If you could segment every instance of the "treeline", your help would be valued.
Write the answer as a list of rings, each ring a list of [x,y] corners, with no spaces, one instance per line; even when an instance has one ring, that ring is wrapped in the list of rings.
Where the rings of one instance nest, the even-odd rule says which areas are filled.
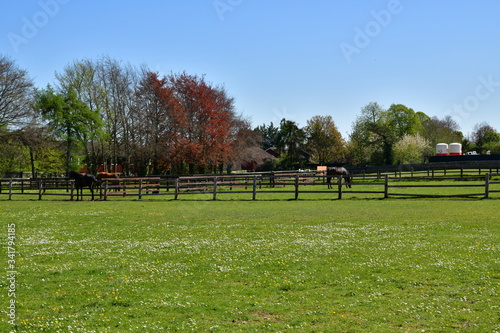
[[[459,126],[449,115],[443,118],[431,117],[422,112],[416,112],[407,106],[399,104],[393,104],[386,110],[376,102],[372,102],[363,107],[353,124],[348,140],[344,140],[338,131],[331,116],[316,116],[307,121],[307,125],[301,129],[295,121],[283,120],[277,127],[273,123],[255,128],[263,138],[262,145],[264,149],[275,147],[282,158],[269,167],[286,169],[293,166],[301,167],[311,163],[323,165],[332,164],[371,165],[384,165],[414,163],[423,163],[435,153],[435,147],[437,143],[462,143],[463,151],[475,151],[479,153],[493,152],[500,153],[500,134],[486,122],[479,123],[475,125],[474,131],[470,137],[465,137],[461,131]]]
[[[141,175],[156,174],[188,174],[230,171],[235,162],[251,159],[247,148],[259,146],[265,150],[271,148],[280,157],[259,165],[261,169],[293,169],[312,164],[386,164],[423,162],[432,152],[437,142],[461,142],[465,150],[500,151],[500,134],[486,123],[477,124],[472,137],[465,138],[456,122],[450,116],[440,120],[397,103],[386,109],[374,102],[364,106],[353,125],[349,138],[342,138],[332,116],[313,116],[303,128],[291,120],[284,119],[278,124],[264,124],[252,129],[250,122],[235,110],[234,100],[223,86],[208,82],[205,77],[186,73],[173,73],[162,77],[145,66],[137,67],[109,57],[77,60],[67,65],[62,72],[55,73],[55,86],[35,87],[27,71],[21,69],[8,57],[0,56],[0,176],[9,172],[31,172],[35,174],[61,174],[70,169],[79,169],[85,164],[94,174],[101,165],[112,171],[114,166],[121,165],[125,173]]]
[[[125,172],[141,175],[171,173],[179,174],[220,172],[238,158],[238,153],[247,147],[257,145],[258,139],[249,122],[236,112],[233,99],[223,87],[207,82],[203,76],[190,75],[186,73],[172,74],[162,77],[145,67],[138,68],[107,57],[94,60],[78,60],[66,66],[61,73],[56,73],[56,85],[36,90],[26,72],[17,68],[10,59],[3,57],[0,62],[8,67],[0,72],[1,86],[11,90],[10,96],[18,96],[11,103],[19,107],[8,109],[0,109],[0,129],[4,143],[0,149],[8,153],[3,155],[0,172],[31,169],[35,173],[62,173],[66,170],[80,168],[84,164],[94,173],[101,164],[111,168],[115,165],[121,165]],[[2,94],[2,104],[7,104],[8,95]],[[9,79],[10,73],[16,73],[15,80]]]

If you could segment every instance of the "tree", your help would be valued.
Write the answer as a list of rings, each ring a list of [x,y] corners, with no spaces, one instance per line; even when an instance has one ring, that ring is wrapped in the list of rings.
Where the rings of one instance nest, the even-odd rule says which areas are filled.
[[[29,152],[27,148],[19,141],[17,136],[12,133],[7,133],[9,134],[4,134],[0,143],[0,177],[5,174],[9,172],[15,172],[19,174],[29,170]]]
[[[345,148],[345,144],[340,133],[337,128],[331,116],[315,116],[307,121],[307,125],[304,130],[307,140],[306,148],[311,155],[311,162],[323,165],[342,159],[344,156]]]
[[[139,85],[138,81],[144,77],[144,73],[151,72],[144,67],[141,72],[135,67],[128,64],[125,65],[118,61],[109,57],[104,57],[97,60],[95,64],[96,68],[96,74],[99,84],[105,93],[104,98],[104,105],[101,109],[102,116],[105,121],[105,129],[107,141],[103,143],[102,150],[102,162],[105,168],[109,165],[115,168],[109,171],[117,172],[116,166],[120,163],[124,166],[126,170],[130,170],[130,158],[133,153],[132,147],[134,143],[132,139],[132,114],[134,105],[136,98],[134,91]]]
[[[39,172],[44,173],[53,173],[60,174],[64,172],[64,159],[57,143],[51,135],[49,128],[40,125],[36,123],[31,123],[26,126],[10,133],[10,136],[15,139],[15,141],[27,149],[29,156],[29,163],[31,170],[32,178],[36,178]]]
[[[181,135],[185,121],[179,101],[175,98],[173,90],[169,85],[166,78],[160,79],[156,73],[146,72],[136,91],[136,103],[135,110],[132,114],[133,118],[133,153],[135,162],[138,166],[138,173],[142,175],[147,175],[150,171],[155,174],[159,174],[164,168],[164,166],[171,166],[177,163],[177,152],[182,144]],[[152,170],[148,170],[151,165]]]
[[[303,160],[302,155],[306,137],[304,130],[299,128],[298,124],[290,120],[282,119],[280,123],[280,127],[277,138],[277,147],[281,155],[285,156],[281,159],[281,166],[285,169],[289,169],[294,168],[294,166],[302,164]]]
[[[265,150],[272,147],[277,147],[278,143],[278,138],[279,128],[277,127],[271,122],[270,125],[267,126],[264,124],[255,128],[255,131],[259,133],[261,136],[261,145],[260,143],[261,148]]]
[[[397,140],[397,134],[395,129],[388,116],[388,112],[381,107],[378,103],[372,102],[362,108],[361,113],[357,118],[353,125],[353,130],[350,136],[350,141],[349,146],[352,154],[357,163],[366,164],[364,163],[379,164],[392,164],[392,149],[393,145]]]
[[[431,146],[430,146],[428,141],[417,133],[413,135],[405,134],[394,146],[394,160],[395,164],[423,163],[425,161],[425,157],[430,155]]]
[[[262,141],[262,137],[260,132],[256,130],[251,130],[251,125],[249,120],[239,116],[233,121],[232,130],[232,150],[233,152],[230,158],[229,162],[226,167],[227,172],[230,173],[235,161],[242,161],[248,159],[248,152],[251,151],[251,148],[258,147]]]
[[[62,73],[56,73],[56,78],[58,82],[57,92],[64,95],[69,91],[75,93],[77,99],[91,112],[99,114],[101,119],[108,120],[106,116],[105,107],[106,92],[102,86],[98,76],[97,66],[95,62],[89,59],[76,60],[66,66]],[[97,166],[101,163],[104,158],[106,148],[105,141],[110,140],[105,126],[100,128],[98,133],[94,133],[88,132],[88,139],[83,146],[86,156],[87,164],[92,165],[97,170]],[[107,122],[102,123],[107,125]]]
[[[87,105],[78,99],[75,91],[70,88],[64,95],[55,93],[52,87],[48,86],[46,90],[39,91],[38,94],[36,105],[43,117],[48,120],[49,126],[54,132],[56,136],[66,141],[66,168],[68,172],[71,164],[71,153],[79,144],[84,150],[88,156],[87,142],[89,142],[89,138],[97,134],[102,126],[102,122],[98,112],[90,110]],[[95,169],[97,165],[89,165]]]
[[[397,138],[401,138],[406,135],[412,135],[418,133],[422,126],[419,115],[416,114],[413,109],[409,108],[404,105],[400,104],[392,104],[387,111],[388,122],[390,127],[392,127],[394,131]]]
[[[445,143],[462,142],[463,136],[460,130],[460,126],[454,121],[452,117],[447,116],[441,119],[434,117],[428,119],[422,123],[422,128],[419,134],[430,142],[430,144],[433,148],[438,143]]]
[[[356,120],[353,125],[353,130],[350,136],[349,149],[352,157],[356,163],[367,164],[392,164],[394,155],[393,150],[395,144],[406,135],[413,135],[420,132],[424,126],[421,124],[430,118],[423,112],[416,112],[412,109],[402,104],[393,104],[385,111],[377,102],[372,102],[367,105],[361,110],[361,114]]]
[[[130,168],[132,156],[135,152],[133,134],[135,125],[134,108],[136,104],[136,90],[139,86],[139,82],[151,71],[143,66],[140,70],[130,64],[126,64],[106,56],[95,60],[90,59],[76,60],[66,66],[62,73],[55,73],[59,86],[57,91],[61,93],[71,88],[75,90],[79,99],[87,105],[91,111],[99,111],[104,124],[101,135],[92,140],[88,144],[91,156],[94,164],[100,163],[105,170],[117,172],[116,165],[121,164],[124,168],[124,172],[130,172]]]
[[[17,126],[25,122],[32,113],[32,105],[34,94],[34,89],[32,80],[29,78],[27,72],[18,68],[14,63],[14,62],[5,56],[0,56],[0,127],[5,126]]]
[[[229,162],[233,153],[232,144],[234,120],[238,118],[234,111],[234,99],[230,97],[224,87],[216,86],[206,82],[204,77],[195,76],[182,73],[177,75],[171,75],[169,79],[175,96],[182,108],[183,116],[182,148],[178,152],[179,156],[189,167],[189,173],[193,173],[196,168],[200,172],[220,170],[221,165]]]
[[[471,137],[471,140],[474,145],[476,150],[483,153],[488,150],[496,150],[500,143],[500,134],[491,126],[487,122],[483,122],[475,125],[474,130]]]

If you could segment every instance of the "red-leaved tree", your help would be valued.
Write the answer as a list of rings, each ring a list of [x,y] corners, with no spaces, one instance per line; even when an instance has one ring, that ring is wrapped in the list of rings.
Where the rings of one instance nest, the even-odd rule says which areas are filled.
[[[204,77],[194,76],[183,73],[178,75],[171,75],[169,79],[175,96],[182,108],[184,130],[181,134],[184,145],[177,150],[177,158],[185,163],[189,169],[189,173],[200,172],[215,172],[221,169],[223,165],[229,161],[233,152],[232,135],[232,127],[236,118],[234,110],[234,100],[228,96],[226,90],[221,87],[215,87],[205,81]]]
[[[134,123],[134,160],[137,165],[137,173],[142,175],[151,173],[158,174],[170,166],[169,157],[175,155],[177,147],[183,144],[181,134],[185,122],[181,106],[174,96],[173,89],[169,86],[166,78],[160,79],[156,73],[146,72],[136,91],[136,109]]]
[[[136,90],[136,110],[133,121],[134,127],[134,161],[139,167],[136,173],[143,174],[153,173],[158,174],[168,170],[176,174],[185,174],[222,172],[225,165],[231,164],[237,154],[235,150],[244,145],[245,137],[240,136],[245,126],[249,128],[249,123],[240,119],[234,112],[234,101],[223,87],[215,86],[205,81],[204,77],[195,76],[184,73],[170,75],[161,79],[156,73],[146,72]]]

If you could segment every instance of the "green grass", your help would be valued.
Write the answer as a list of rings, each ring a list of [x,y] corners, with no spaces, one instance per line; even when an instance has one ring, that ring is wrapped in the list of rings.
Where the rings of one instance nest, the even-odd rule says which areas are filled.
[[[17,315],[17,332],[364,332],[500,332],[500,225],[497,199],[367,199],[327,200],[331,196],[304,194],[299,201],[287,200],[293,195],[283,193],[281,201],[269,193],[267,200],[231,200],[209,201],[210,195],[186,196],[180,200],[119,200],[88,202],[20,200],[0,201],[1,240],[4,248],[7,244],[7,224],[16,223]],[[6,313],[9,300],[7,279],[2,279],[1,306]],[[4,314],[0,326],[1,333],[13,330]],[[7,272],[7,255],[4,249],[4,267]]]

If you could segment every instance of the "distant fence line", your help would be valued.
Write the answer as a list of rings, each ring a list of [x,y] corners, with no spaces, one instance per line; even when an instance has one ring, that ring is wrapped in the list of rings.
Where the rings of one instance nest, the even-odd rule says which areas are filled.
[[[449,170],[441,172],[441,176],[435,172],[427,176],[416,176],[416,174],[401,174],[394,176],[387,174],[357,174],[352,177],[352,188],[345,188],[345,179],[332,179],[333,189],[325,189],[326,177],[324,173],[311,172],[273,173],[275,172],[234,175],[215,175],[176,177],[156,177],[105,179],[95,190],[95,195],[104,201],[116,197],[135,197],[139,199],[149,196],[172,196],[175,200],[184,195],[203,194],[208,195],[215,201],[219,195],[234,194],[248,194],[252,200],[256,200],[258,194],[290,194],[294,199],[298,199],[300,194],[309,193],[331,194],[338,199],[342,198],[343,194],[362,194],[379,195],[384,198],[395,197],[471,197],[476,196],[488,198],[491,193],[500,193],[500,181],[494,181],[492,177],[500,176],[500,173],[488,173],[481,176],[466,176],[464,170],[458,171],[454,177]],[[74,181],[64,178],[14,179],[15,178],[0,179],[0,195],[7,195],[10,201],[14,195],[36,195],[40,201],[45,196],[55,196],[68,197],[73,201],[75,194]],[[477,192],[471,193],[439,194],[421,193],[401,193],[401,189],[430,188],[439,188],[442,187],[467,188],[478,188]],[[452,180],[475,181],[475,184],[423,184],[430,180]],[[411,184],[401,184],[402,181],[416,181]],[[85,196],[91,195],[87,188]]]
[[[431,176],[435,174],[443,173],[445,175],[448,173],[455,173],[459,172],[461,174],[472,173],[478,175],[489,173],[500,173],[500,160],[496,161],[474,161],[452,162],[439,162],[420,164],[406,164],[396,165],[374,166],[353,166],[348,168],[351,174],[359,175],[360,174],[386,174],[393,175],[396,177],[401,174],[408,174],[412,177],[413,175],[424,174]]]

